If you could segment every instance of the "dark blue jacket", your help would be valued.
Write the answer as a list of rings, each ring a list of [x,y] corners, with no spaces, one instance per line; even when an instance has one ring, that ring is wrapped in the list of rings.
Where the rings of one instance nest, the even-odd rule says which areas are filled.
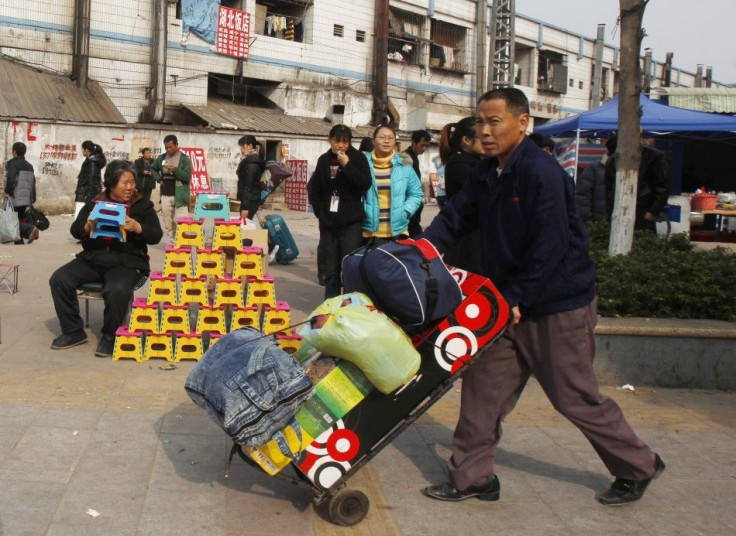
[[[537,316],[577,309],[591,302],[595,294],[595,266],[588,254],[588,238],[585,226],[577,214],[573,182],[553,157],[541,150],[526,138],[511,156],[500,177],[497,172],[498,160],[486,157],[473,171],[458,194],[452,198],[423,234],[443,252],[463,235],[474,228],[479,228],[481,236],[481,261],[484,275],[490,278],[512,307],[519,305],[522,315]]]

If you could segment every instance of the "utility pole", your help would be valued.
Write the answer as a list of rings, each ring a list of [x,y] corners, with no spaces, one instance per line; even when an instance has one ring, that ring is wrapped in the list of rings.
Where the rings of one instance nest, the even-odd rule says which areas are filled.
[[[514,83],[514,62],[515,56],[514,52],[515,40],[515,0],[493,0],[491,23],[490,67],[488,88],[513,87]]]
[[[640,114],[641,110],[639,100],[642,82],[640,56],[641,42],[644,36],[642,24],[645,7],[649,0],[620,0],[621,50],[620,91],[619,95],[618,116],[619,131],[616,155],[616,183],[611,232],[609,243],[609,255],[627,254],[631,251],[636,213],[636,205],[641,146],[640,141]]]
[[[488,29],[488,17],[487,0],[477,0],[476,33],[476,98],[478,98],[486,92],[488,75],[487,74],[486,48]]]
[[[75,5],[74,31],[73,40],[72,76],[76,81],[77,86],[83,88],[87,88],[88,76],[90,28],[91,0],[76,0]]]
[[[605,24],[598,24],[597,33],[594,50],[594,62],[593,83],[591,96],[590,107],[592,109],[599,107],[601,103],[602,69],[605,31]]]
[[[388,104],[388,41],[389,19],[389,0],[376,0],[375,34],[374,45],[373,88],[373,97],[372,124],[375,126],[386,123]]]

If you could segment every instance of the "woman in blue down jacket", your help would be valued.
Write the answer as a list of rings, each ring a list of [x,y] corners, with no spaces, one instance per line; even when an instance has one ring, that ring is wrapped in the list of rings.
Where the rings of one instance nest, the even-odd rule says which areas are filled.
[[[411,157],[402,157],[396,150],[396,134],[392,126],[382,125],[376,128],[373,135],[374,149],[368,156],[368,162],[373,182],[365,195],[364,205],[365,217],[362,225],[364,238],[388,239],[407,234],[409,219],[418,210],[423,198],[423,192],[420,180],[413,168]]]

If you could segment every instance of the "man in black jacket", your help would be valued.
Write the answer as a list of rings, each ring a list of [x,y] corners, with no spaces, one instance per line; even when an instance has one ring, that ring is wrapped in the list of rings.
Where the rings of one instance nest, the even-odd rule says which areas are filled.
[[[348,127],[340,124],[333,127],[329,134],[330,150],[319,157],[315,170],[308,184],[309,200],[319,221],[320,239],[319,246],[324,262],[325,299],[340,295],[342,286],[341,279],[341,264],[344,256],[361,246],[362,238],[362,221],[364,217],[363,196],[371,185],[372,178],[365,155],[351,146],[352,133]]]
[[[525,136],[529,120],[529,103],[524,93],[515,88],[500,88],[484,94],[477,103],[476,132],[487,158],[476,166],[458,194],[452,198],[423,234],[443,252],[471,229],[478,228],[481,236],[481,258],[483,273],[495,283],[511,309],[512,323],[503,335],[477,358],[463,377],[460,416],[454,435],[452,455],[448,463],[449,482],[426,488],[423,493],[438,500],[457,501],[473,497],[488,501],[500,499],[500,484],[494,468],[494,456],[501,437],[501,422],[516,404],[530,376],[534,374],[555,408],[582,431],[615,479],[611,487],[597,498],[603,505],[619,505],[641,499],[650,481],[665,468],[660,458],[634,434],[615,401],[600,394],[592,365],[595,352],[594,329],[596,321],[595,267],[588,254],[588,235],[575,207],[573,182],[558,163]]]
[[[638,174],[635,229],[656,232],[656,220],[665,207],[669,196],[671,179],[666,159],[664,153],[652,147],[641,145],[640,165]],[[616,162],[617,136],[615,135],[607,140],[606,146],[611,156],[608,160],[605,167],[606,207],[607,215],[610,220],[613,211],[616,183]]]
[[[412,134],[410,147],[406,149],[405,154],[409,156],[412,160],[412,165],[415,172],[421,181],[421,175],[418,156],[424,154],[429,147],[431,136],[427,130],[415,130]],[[421,217],[424,205],[422,202],[418,209],[410,218],[408,230],[410,237],[414,238],[422,232],[421,223]]]

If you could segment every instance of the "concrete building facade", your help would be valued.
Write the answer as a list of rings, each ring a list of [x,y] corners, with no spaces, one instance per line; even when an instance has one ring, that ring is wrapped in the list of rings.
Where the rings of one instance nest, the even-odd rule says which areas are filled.
[[[238,159],[237,138],[250,132],[267,141],[270,158],[280,158],[284,154],[307,161],[310,172],[326,147],[326,133],[332,123],[346,123],[362,135],[368,134],[372,108],[376,3],[354,0],[58,0],[30,0],[16,6],[5,0],[0,10],[0,50],[6,59],[68,77],[75,70],[75,47],[79,50],[81,5],[88,6],[87,76],[101,87],[128,124],[106,124],[18,115],[6,110],[0,118],[0,157],[7,161],[13,141],[25,141],[29,146],[27,158],[36,167],[40,199],[53,206],[69,206],[82,157],[80,145],[87,138],[100,144],[109,158],[136,158],[139,147],[150,145],[160,152],[164,134],[178,133],[181,145],[204,148],[210,176],[223,178],[223,186],[233,192]],[[422,127],[437,132],[446,124],[471,114],[477,97],[476,65],[489,57],[477,58],[476,0],[390,0],[387,90],[390,114],[407,141],[406,133]],[[595,40],[533,19],[516,16],[515,85],[525,91],[531,102],[532,125],[590,109]],[[248,57],[243,60],[214,53],[214,45],[202,37],[209,29],[188,28],[185,23],[221,5],[245,11],[251,17]],[[300,118],[313,126],[298,132],[284,128],[276,118],[251,125],[248,121],[212,123],[202,119],[202,110],[222,102],[258,107],[267,106],[279,113]],[[608,100],[618,91],[618,48],[604,45],[600,101]],[[693,87],[696,74],[673,68],[671,84]],[[651,64],[652,86],[662,85],[664,65],[653,60]],[[425,179],[434,169],[430,161],[437,151],[431,150],[419,162]],[[161,103],[161,112],[151,111]]]

